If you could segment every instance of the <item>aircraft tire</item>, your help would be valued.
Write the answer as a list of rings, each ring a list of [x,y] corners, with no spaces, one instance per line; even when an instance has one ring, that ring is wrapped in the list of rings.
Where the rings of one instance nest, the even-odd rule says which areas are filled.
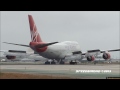
[[[56,64],[56,62],[52,61],[51,64]]]
[[[73,65],[77,64],[77,62],[70,62],[71,65]]]
[[[51,63],[47,61],[46,63],[45,61],[45,64],[49,64]]]

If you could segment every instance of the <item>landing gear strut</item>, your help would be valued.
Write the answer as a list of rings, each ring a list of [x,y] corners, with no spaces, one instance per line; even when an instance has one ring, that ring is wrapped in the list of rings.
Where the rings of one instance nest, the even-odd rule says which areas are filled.
[[[56,64],[55,60],[52,60],[52,62],[48,61],[45,62],[45,64]]]
[[[59,64],[64,64],[66,63],[62,60],[60,60]]]

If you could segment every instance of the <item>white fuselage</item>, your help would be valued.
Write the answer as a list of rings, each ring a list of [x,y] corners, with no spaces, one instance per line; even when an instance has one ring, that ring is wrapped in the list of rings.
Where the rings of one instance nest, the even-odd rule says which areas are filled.
[[[74,41],[66,41],[58,43],[48,46],[46,51],[44,52],[40,52],[39,54],[44,57],[50,59],[63,59],[67,56],[69,56],[73,55],[72,52],[79,51],[80,51],[80,47],[78,43]]]

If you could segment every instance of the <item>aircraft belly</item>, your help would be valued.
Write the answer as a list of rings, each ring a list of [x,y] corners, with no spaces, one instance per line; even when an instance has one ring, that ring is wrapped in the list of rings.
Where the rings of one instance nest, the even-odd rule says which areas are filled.
[[[40,53],[40,55],[46,58],[53,59],[58,59],[59,57],[59,52],[49,52],[45,53]]]

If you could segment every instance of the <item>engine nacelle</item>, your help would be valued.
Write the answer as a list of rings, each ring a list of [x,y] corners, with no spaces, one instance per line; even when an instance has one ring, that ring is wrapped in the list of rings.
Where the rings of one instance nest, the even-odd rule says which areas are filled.
[[[87,56],[87,60],[90,61],[94,61],[95,59],[95,57],[93,56]]]
[[[109,53],[103,53],[103,59],[107,60],[111,58],[109,57],[111,57]]]
[[[6,58],[9,59],[15,59],[17,57],[15,56],[6,55]]]

